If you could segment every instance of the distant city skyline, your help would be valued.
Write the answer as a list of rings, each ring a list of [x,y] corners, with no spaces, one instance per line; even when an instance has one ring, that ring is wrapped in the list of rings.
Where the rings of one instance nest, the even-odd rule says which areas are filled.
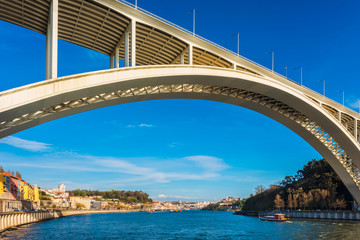
[[[215,201],[229,197],[248,197],[256,186],[275,184],[288,175],[292,175],[310,160],[322,158],[313,148],[297,135],[277,122],[251,110],[227,104],[202,100],[183,100],[176,99],[141,102],[118,105],[78,114],[43,124],[0,140],[0,163],[4,168],[20,172],[25,179],[43,188],[52,189],[62,183],[69,189],[128,190],[140,190],[149,194],[152,199],[163,201],[181,200],[190,201]],[[192,16],[186,13],[196,8],[196,33],[237,53],[237,37],[231,37],[239,32],[239,54],[272,69],[271,56],[266,52],[274,52],[274,69],[281,74],[286,75],[300,83],[300,66],[303,70],[303,85],[323,94],[323,81],[326,81],[326,95],[342,104],[342,91],[346,92],[344,105],[358,112],[359,90],[360,84],[357,76],[360,34],[357,30],[360,23],[357,13],[360,9],[360,3],[355,2],[321,1],[286,2],[282,0],[241,2],[233,0],[226,0],[221,2],[200,0],[195,2],[186,0],[180,2],[138,1],[138,6],[143,8],[192,31]],[[0,68],[2,74],[1,91],[44,80],[45,74],[45,36],[0,20],[0,49],[2,53]],[[59,76],[105,69],[109,69],[109,57],[85,48],[59,40]]]

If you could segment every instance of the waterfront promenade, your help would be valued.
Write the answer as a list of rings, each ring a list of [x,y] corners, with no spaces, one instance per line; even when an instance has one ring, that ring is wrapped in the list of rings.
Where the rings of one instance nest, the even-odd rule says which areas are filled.
[[[104,213],[112,213],[133,212],[137,212],[140,210],[68,210],[64,211],[58,210],[53,211],[48,211],[26,212],[22,212],[0,213],[0,232],[6,231],[11,228],[27,224],[32,223],[53,219],[70,216],[77,215],[89,214]]]

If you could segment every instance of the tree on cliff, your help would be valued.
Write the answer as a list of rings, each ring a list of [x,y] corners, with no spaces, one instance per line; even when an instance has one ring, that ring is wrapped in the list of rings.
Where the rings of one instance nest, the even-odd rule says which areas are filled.
[[[288,194],[287,208],[288,207],[291,211],[294,207],[294,202],[293,195],[292,194]]]
[[[265,191],[267,189],[262,185],[260,185],[255,188],[256,192],[255,195],[257,195]]]
[[[274,201],[275,207],[279,212],[280,208],[284,208],[285,204],[284,205],[284,201],[279,194],[277,194]]]
[[[244,211],[258,211],[271,210],[275,208],[274,204],[274,200],[277,194],[279,194],[288,209],[331,209],[337,209],[341,207],[347,209],[351,210],[353,200],[351,195],[343,183],[335,172],[325,160],[313,160],[305,164],[302,170],[299,170],[295,176],[286,176],[285,178],[281,183],[281,187],[268,189],[263,192],[249,198],[245,201],[243,208]]]

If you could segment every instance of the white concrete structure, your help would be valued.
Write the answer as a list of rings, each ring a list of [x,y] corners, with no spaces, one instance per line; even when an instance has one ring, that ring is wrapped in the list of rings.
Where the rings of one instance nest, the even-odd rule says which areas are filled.
[[[234,104],[251,109],[268,116],[283,124],[301,136],[319,152],[333,167],[358,203],[360,203],[360,154],[359,135],[360,131],[359,114],[327,98],[241,56],[197,36],[139,8],[135,9],[130,6],[114,0],[80,0],[76,1],[54,0],[25,1],[15,0],[11,1],[0,1],[0,9],[3,9],[0,19],[49,35],[51,31],[53,42],[56,35],[54,28],[58,28],[58,38],[110,55],[110,70],[101,71],[56,78],[56,67],[52,68],[49,80],[10,90],[0,93],[0,137],[4,137],[34,126],[62,117],[106,106],[123,103],[158,99],[181,98],[204,99]],[[56,60],[56,42],[47,48],[49,56],[46,67],[52,66]],[[119,58],[124,60],[126,68],[119,68]],[[58,24],[54,22],[58,17]]]

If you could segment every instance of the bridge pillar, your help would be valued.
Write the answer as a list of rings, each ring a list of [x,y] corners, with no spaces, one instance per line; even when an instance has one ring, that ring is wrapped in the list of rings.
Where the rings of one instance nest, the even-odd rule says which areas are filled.
[[[129,67],[129,28],[125,31],[124,48],[124,65],[125,67]]]
[[[116,47],[115,50],[115,68],[119,68],[119,47]]]
[[[180,55],[180,64],[184,64],[184,54],[183,51]]]
[[[136,22],[133,18],[131,21],[131,67],[135,67],[136,65]]]
[[[114,54],[110,55],[110,69],[114,68],[114,55],[112,55]]]
[[[58,0],[52,0],[51,3],[49,14],[49,19],[46,38],[46,79],[58,78],[57,77],[57,73],[58,51]]]
[[[193,46],[191,43],[188,48],[188,63],[189,65],[193,65]]]
[[[357,141],[359,141],[357,134],[358,135],[357,129],[358,125],[358,120],[356,119],[354,119],[354,136]]]

